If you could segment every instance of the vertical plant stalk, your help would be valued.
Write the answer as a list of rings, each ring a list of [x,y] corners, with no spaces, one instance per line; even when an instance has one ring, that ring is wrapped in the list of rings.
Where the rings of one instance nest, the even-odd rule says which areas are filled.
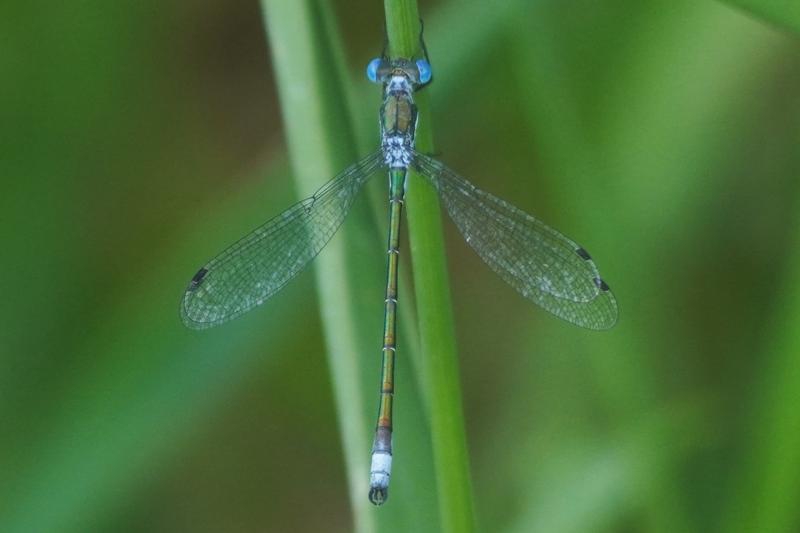
[[[334,71],[337,63],[324,36],[325,32],[315,0],[261,0],[262,7],[273,58],[292,169],[301,197],[308,196],[324,182],[356,158],[357,152],[351,125],[341,102],[345,100],[341,84],[344,74]],[[322,321],[348,481],[349,494],[356,532],[363,533],[375,531],[375,525],[366,496],[364,482],[368,477],[364,451],[369,449],[368,422],[364,415],[358,355],[360,350],[357,333],[357,313],[352,296],[354,292],[346,268],[346,253],[344,241],[340,238],[330,243],[316,260],[315,270]]]
[[[770,334],[765,336],[768,341],[763,352],[766,357],[762,374],[755,380],[751,412],[746,426],[744,455],[734,485],[735,491],[726,514],[725,531],[745,533],[749,531],[797,531],[800,524],[797,513],[797,493],[800,486],[800,413],[797,408],[797,392],[800,387],[800,365],[796,359],[800,349],[800,334],[796,325],[800,316],[800,256],[797,247],[790,247],[794,251],[791,255],[783,282],[784,288],[776,302],[772,318],[766,322],[770,327]],[[800,244],[800,232],[796,232],[793,243]]]
[[[430,184],[414,172],[410,172],[407,197],[408,223],[418,314],[423,379],[430,405],[430,420],[442,531],[464,533],[475,529],[468,455],[462,406],[457,355],[440,207],[437,193]],[[420,24],[416,0],[385,0],[386,24],[390,57],[412,57],[418,55],[420,44]],[[422,152],[432,152],[431,116],[427,93],[421,92],[414,97],[419,110],[419,125],[416,137],[416,148]]]

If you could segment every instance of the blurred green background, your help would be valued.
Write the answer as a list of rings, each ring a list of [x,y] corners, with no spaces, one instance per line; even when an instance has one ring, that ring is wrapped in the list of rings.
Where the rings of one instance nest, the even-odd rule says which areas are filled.
[[[590,249],[621,303],[620,323],[610,333],[587,332],[561,322],[521,298],[488,270],[445,221],[476,515],[481,530],[518,532],[607,531],[797,531],[800,526],[800,185],[800,15],[789,3],[766,2],[769,20],[712,0],[518,1],[440,0],[420,3],[436,81],[430,88],[437,150],[444,161],[480,186],[547,221]],[[265,306],[226,326],[198,333],[183,328],[176,307],[188,280],[205,259],[296,200],[261,9],[257,1],[8,3],[0,9],[0,238],[0,531],[350,531],[355,527],[313,276],[307,271]],[[361,531],[439,531],[423,396],[414,373],[413,311],[398,325],[408,339],[399,352],[393,494],[385,508],[359,510]],[[385,179],[375,178],[344,231],[362,250],[344,266],[360,280],[352,297],[362,303],[357,333],[366,353],[359,354],[365,416],[373,416],[377,405],[384,244]],[[355,126],[368,151],[377,141],[378,89],[363,79],[363,66],[381,50],[384,6],[378,1],[334,0],[327,21],[343,39],[343,56],[360,118]],[[369,448],[354,452],[367,468]],[[410,282],[407,253],[402,282]]]

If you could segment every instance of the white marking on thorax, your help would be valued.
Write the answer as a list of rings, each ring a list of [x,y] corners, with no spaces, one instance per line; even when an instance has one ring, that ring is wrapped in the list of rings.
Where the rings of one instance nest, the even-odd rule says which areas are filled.
[[[388,134],[383,136],[382,143],[385,164],[390,168],[394,169],[399,168],[408,168],[411,164],[413,160],[413,131],[412,135],[404,134]],[[413,106],[413,89],[412,85],[407,77],[402,75],[394,75],[386,84],[386,95],[395,95],[386,97],[396,97],[398,92],[404,94],[410,101]]]
[[[412,152],[413,146],[410,138],[406,135],[386,135],[383,139],[382,146],[385,164],[390,168],[408,168],[411,164],[413,159]]]

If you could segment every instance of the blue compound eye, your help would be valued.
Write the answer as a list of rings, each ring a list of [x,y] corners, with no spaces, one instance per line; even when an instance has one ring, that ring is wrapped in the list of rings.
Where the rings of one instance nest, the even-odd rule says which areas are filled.
[[[372,83],[378,83],[377,74],[378,69],[381,64],[382,60],[381,58],[376,58],[371,60],[368,64],[366,68],[366,73],[367,77]]]
[[[424,59],[417,59],[416,64],[419,74],[419,83],[422,85],[426,84],[430,82],[432,78],[432,70],[430,65],[428,61]]]

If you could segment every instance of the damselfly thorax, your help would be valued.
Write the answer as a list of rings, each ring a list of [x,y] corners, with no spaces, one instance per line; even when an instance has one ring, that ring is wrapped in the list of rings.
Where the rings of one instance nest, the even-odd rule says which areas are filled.
[[[383,103],[380,110],[380,122],[381,144],[386,166],[391,169],[406,168],[413,162],[414,140],[418,118],[416,106],[413,99],[413,85],[410,78],[403,69],[396,69],[391,76],[386,84]]]

